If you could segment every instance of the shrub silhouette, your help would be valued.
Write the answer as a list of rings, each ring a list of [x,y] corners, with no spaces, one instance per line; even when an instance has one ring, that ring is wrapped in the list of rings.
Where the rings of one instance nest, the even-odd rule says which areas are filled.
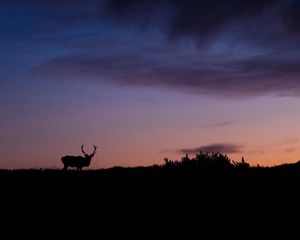
[[[162,167],[167,168],[181,168],[185,169],[194,168],[217,169],[234,169],[232,168],[246,169],[250,167],[250,163],[245,162],[243,156],[241,162],[232,161],[227,155],[219,152],[204,153],[200,151],[200,152],[195,155],[195,157],[191,158],[190,158],[188,154],[187,154],[179,160],[170,160],[167,158],[164,159],[165,163]]]
[[[245,161],[243,156],[241,162],[238,162],[232,161],[232,165],[233,164],[235,168],[244,169],[250,168],[250,164],[246,162]]]

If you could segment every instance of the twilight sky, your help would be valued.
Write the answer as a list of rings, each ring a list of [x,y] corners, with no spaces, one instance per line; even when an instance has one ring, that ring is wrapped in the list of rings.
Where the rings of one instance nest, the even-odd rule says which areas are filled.
[[[194,154],[199,151],[220,151],[226,153],[234,160],[239,161],[242,156],[252,165],[275,165],[300,160],[300,1],[292,0],[78,0],[1,0],[0,7],[0,168],[62,168],[60,160],[61,155],[80,155],[80,144],[85,144],[88,151],[92,151],[92,144],[97,145],[99,150],[91,164],[94,168],[159,164],[163,162],[163,158],[178,159],[187,152]]]

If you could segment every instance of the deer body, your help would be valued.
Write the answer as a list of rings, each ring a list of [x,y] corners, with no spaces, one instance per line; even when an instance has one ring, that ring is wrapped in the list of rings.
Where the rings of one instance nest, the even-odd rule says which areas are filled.
[[[88,167],[90,164],[92,159],[96,152],[97,147],[94,144],[94,150],[92,154],[86,154],[83,148],[84,147],[82,144],[81,148],[82,152],[83,152],[84,156],[71,156],[67,155],[62,157],[61,160],[64,166],[64,168],[62,169],[67,170],[69,166],[70,167],[74,167],[78,169],[76,170],[80,170],[84,167]]]

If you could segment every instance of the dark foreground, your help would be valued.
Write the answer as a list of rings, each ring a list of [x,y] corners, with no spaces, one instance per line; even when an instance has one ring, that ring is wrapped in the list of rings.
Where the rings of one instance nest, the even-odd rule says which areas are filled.
[[[112,237],[117,236],[124,238],[138,236],[140,240],[149,237],[159,239],[163,237],[185,236],[181,239],[206,239],[210,239],[217,235],[223,239],[232,236],[237,236],[241,239],[251,236],[259,238],[263,234],[268,237],[275,236],[279,231],[287,236],[300,228],[300,170],[296,168],[258,168],[221,170],[205,170],[163,169],[156,167],[147,168],[131,168],[127,169],[117,168],[103,170],[87,171],[34,170],[0,171],[1,203],[1,234],[0,239],[26,239],[32,237],[43,239],[50,237],[57,239],[77,237],[84,239],[107,239],[108,235]]]

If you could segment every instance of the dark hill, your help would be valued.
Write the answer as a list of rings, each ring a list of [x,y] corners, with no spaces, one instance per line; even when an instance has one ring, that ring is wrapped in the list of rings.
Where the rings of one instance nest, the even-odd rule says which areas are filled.
[[[159,166],[128,168],[116,168],[96,170],[73,171],[51,170],[0,170],[1,201],[2,239],[19,239],[27,237],[34,237],[42,239],[47,236],[53,238],[65,238],[80,237],[84,239],[106,239],[107,233],[112,237],[132,237],[136,235],[143,240],[145,236],[159,238],[166,234],[170,237],[175,235],[185,233],[185,240],[191,234],[194,239],[202,239],[207,233],[211,237],[221,234],[225,239],[225,236],[251,236],[263,232],[269,236],[283,229],[291,228],[298,223],[300,211],[300,171],[298,163],[266,168],[260,167],[250,167],[244,162],[243,166],[230,161],[223,165],[219,162],[215,165],[210,162],[206,165],[184,157],[181,161],[170,161],[166,159],[166,164]]]

